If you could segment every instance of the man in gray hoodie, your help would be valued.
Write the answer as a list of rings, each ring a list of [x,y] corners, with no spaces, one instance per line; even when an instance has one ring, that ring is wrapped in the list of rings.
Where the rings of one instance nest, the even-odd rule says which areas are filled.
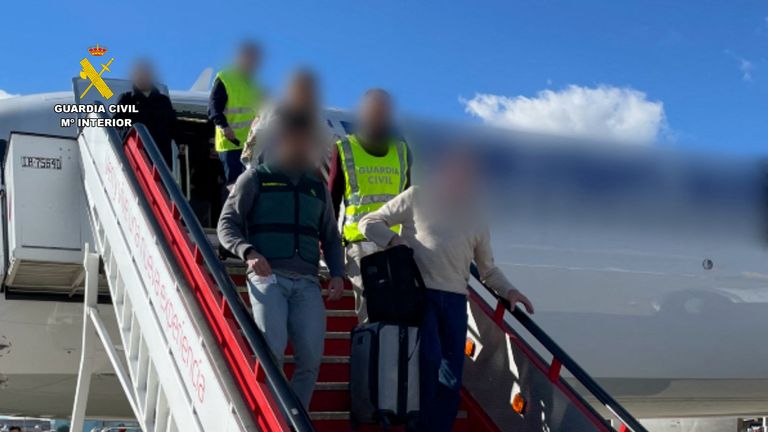
[[[329,194],[323,182],[313,174],[315,167],[315,146],[320,144],[313,141],[314,118],[309,112],[284,110],[276,114],[276,139],[271,160],[248,170],[238,178],[224,206],[218,225],[218,235],[221,245],[247,262],[249,289],[255,321],[264,334],[281,366],[288,339],[292,341],[296,363],[291,385],[306,408],[309,404],[321,363],[325,331],[325,310],[318,281],[319,261],[322,253],[330,272],[329,299],[338,301],[343,291],[344,261],[340,238]]]

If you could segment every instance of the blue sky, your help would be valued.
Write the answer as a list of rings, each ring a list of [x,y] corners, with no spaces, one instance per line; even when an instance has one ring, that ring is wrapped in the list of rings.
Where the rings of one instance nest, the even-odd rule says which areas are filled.
[[[435,118],[538,126],[541,118],[549,116],[549,127],[559,127],[561,117],[601,135],[606,111],[620,104],[621,116],[634,118],[630,133],[650,130],[677,145],[738,153],[768,155],[768,1],[661,0],[483,1],[325,1],[111,2],[86,3],[55,1],[5,2],[0,27],[0,89],[13,95],[68,89],[85,49],[97,42],[108,47],[115,58],[112,76],[125,75],[132,59],[143,54],[152,57],[170,88],[187,89],[204,67],[226,65],[234,43],[246,35],[259,39],[267,50],[263,82],[274,89],[285,72],[298,63],[314,65],[323,78],[327,104],[350,108],[365,88],[378,85],[392,90],[404,112]],[[474,114],[468,113],[465,102],[475,100]]]

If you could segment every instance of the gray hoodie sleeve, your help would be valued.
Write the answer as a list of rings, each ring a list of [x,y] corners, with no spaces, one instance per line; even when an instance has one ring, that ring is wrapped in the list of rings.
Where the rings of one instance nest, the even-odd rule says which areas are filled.
[[[320,232],[320,240],[325,262],[332,277],[344,277],[345,273],[344,256],[342,248],[342,243],[340,234],[338,229],[330,193],[326,188],[326,192],[325,200],[326,204],[321,223]]]
[[[248,250],[253,248],[246,237],[247,219],[248,215],[258,195],[258,173],[252,169],[248,169],[238,178],[223,207],[217,228],[218,239],[223,247],[244,260]]]

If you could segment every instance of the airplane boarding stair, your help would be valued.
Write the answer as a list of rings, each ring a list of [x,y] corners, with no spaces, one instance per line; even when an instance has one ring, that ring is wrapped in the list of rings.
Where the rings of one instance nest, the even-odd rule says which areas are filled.
[[[102,339],[142,431],[350,431],[348,394],[350,333],[356,322],[350,290],[340,302],[327,302],[328,316],[324,355],[318,384],[308,412],[302,408],[287,381],[294,367],[289,346],[284,371],[280,369],[250,316],[243,264],[220,261],[215,252],[215,234],[201,227],[144,127],[136,124],[122,143],[113,129],[87,128],[78,136],[83,181],[96,253],[86,253],[85,317],[84,349],[74,413],[75,420],[83,418],[88,386],[89,343]],[[524,313],[510,309],[477,281],[471,284],[471,318],[466,350],[465,386],[455,431],[646,431],[642,426],[606,393]],[[109,340],[94,306],[98,275],[106,279],[120,330],[119,340]],[[529,333],[535,347],[522,338],[514,326],[517,322]],[[560,374],[562,367],[570,373],[567,378]],[[363,430],[378,430],[364,425]]]

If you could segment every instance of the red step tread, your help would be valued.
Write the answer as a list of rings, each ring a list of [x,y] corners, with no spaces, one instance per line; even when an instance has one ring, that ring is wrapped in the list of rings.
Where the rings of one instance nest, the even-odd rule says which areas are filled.
[[[310,414],[318,432],[343,432],[352,431],[348,415],[350,404],[348,388],[350,343],[349,333],[358,323],[354,310],[354,299],[351,290],[347,290],[341,300],[333,302],[325,300],[328,317],[326,322],[327,332],[324,344],[324,361],[319,371],[318,384],[310,404]],[[250,307],[250,302],[242,269],[236,269],[236,273],[231,275],[234,282],[238,285],[244,302]],[[453,432],[474,432],[471,419],[466,411],[462,411],[462,415],[456,421]],[[295,368],[291,355],[293,351],[289,344],[284,370],[289,379]],[[355,432],[376,432],[384,430],[375,425],[363,425]],[[387,432],[405,432],[404,427],[389,427]],[[324,299],[327,293],[323,290]]]

